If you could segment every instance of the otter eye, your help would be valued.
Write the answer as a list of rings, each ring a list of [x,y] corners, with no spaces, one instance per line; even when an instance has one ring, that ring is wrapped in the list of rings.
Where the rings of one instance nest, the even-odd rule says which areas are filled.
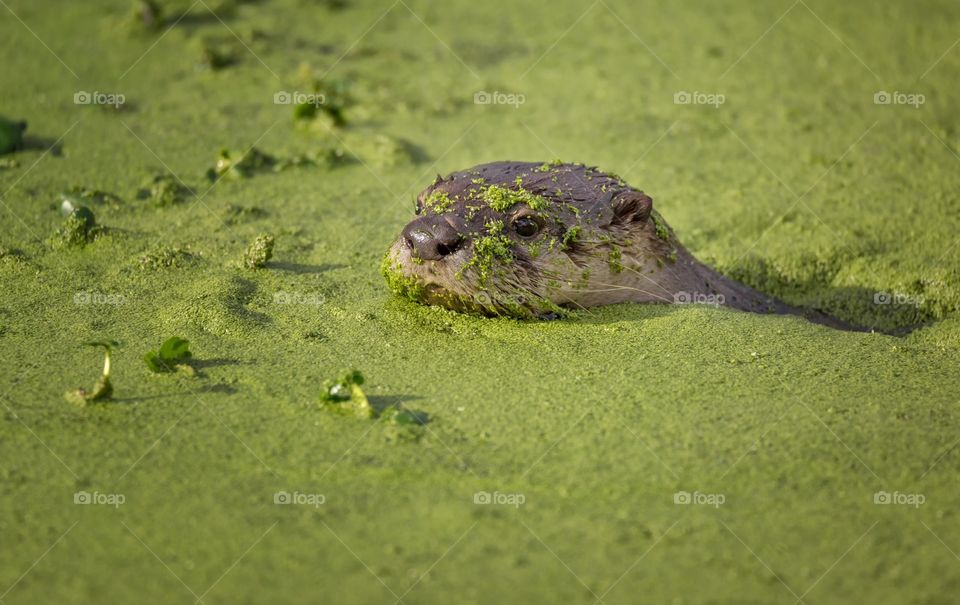
[[[536,235],[540,229],[539,223],[531,217],[520,217],[513,221],[513,225],[514,229],[519,236],[528,238]]]

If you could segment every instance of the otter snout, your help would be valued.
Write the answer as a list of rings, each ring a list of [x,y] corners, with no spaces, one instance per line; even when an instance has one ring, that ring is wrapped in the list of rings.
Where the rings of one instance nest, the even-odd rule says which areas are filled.
[[[404,228],[402,236],[407,246],[411,249],[414,256],[423,260],[439,260],[451,254],[461,248],[465,239],[461,232],[461,225],[456,224],[457,220],[455,216],[445,216],[429,215],[415,219]]]

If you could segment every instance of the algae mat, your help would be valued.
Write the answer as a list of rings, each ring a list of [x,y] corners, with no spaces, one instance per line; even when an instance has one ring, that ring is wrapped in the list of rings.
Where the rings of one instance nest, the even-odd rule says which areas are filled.
[[[0,401],[0,594],[3,602],[259,602],[948,603],[960,588],[958,393],[960,215],[957,125],[960,6],[947,2],[574,2],[166,2],[133,10],[127,1],[88,3],[5,0],[0,7],[0,114],[29,124],[19,150],[1,156]],[[436,175],[500,159],[540,161],[554,158],[600,165],[648,192],[684,244],[718,269],[797,305],[814,307],[883,332],[841,333],[791,317],[765,317],[699,305],[607,307],[549,323],[483,319],[410,304],[391,295],[377,269],[386,248],[412,214],[412,197]],[[318,404],[323,382],[345,368],[359,368],[372,407],[404,406],[429,422],[414,425],[333,414]],[[113,400],[80,408],[65,402],[64,392],[96,381],[103,353],[81,343],[113,338]],[[172,335],[190,340],[193,372],[151,373],[142,358]],[[60,242],[62,201],[89,206],[98,225],[87,244]],[[240,266],[244,251],[260,233],[274,236],[273,256],[261,270]]]

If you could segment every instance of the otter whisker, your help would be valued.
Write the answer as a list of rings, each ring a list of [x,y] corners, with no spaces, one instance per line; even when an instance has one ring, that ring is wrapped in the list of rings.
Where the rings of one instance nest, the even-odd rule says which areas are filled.
[[[592,280],[591,283],[601,286],[609,286],[609,289],[604,291],[629,290],[639,292],[646,295],[663,301],[669,303],[673,303],[674,299],[670,298],[632,286],[621,284],[610,284]],[[546,276],[566,280],[566,276],[561,275],[557,273],[552,273],[548,271],[542,271],[542,274]],[[589,292],[592,290],[584,290],[586,289],[578,291]],[[669,291],[664,288],[666,292],[670,293]]]

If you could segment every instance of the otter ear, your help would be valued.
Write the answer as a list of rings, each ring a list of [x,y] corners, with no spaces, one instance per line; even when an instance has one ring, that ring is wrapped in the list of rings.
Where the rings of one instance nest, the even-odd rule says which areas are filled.
[[[634,191],[627,191],[618,195],[612,202],[612,207],[614,215],[614,220],[621,223],[640,222],[646,222],[652,212],[653,200],[642,192]]]

